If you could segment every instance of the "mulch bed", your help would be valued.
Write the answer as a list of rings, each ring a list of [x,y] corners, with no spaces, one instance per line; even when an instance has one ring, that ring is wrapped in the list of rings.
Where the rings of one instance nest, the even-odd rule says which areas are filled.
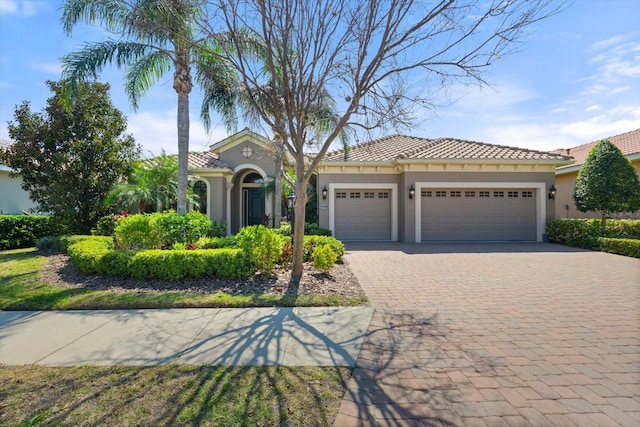
[[[297,289],[289,289],[290,271],[277,267],[271,276],[258,275],[244,279],[232,280],[212,278],[204,278],[179,281],[143,280],[103,275],[91,275],[77,271],[66,254],[47,254],[48,262],[42,273],[41,280],[47,284],[69,288],[83,288],[101,290],[109,290],[118,292],[129,291],[147,292],[168,291],[177,291],[199,293],[212,293],[223,292],[234,295],[245,294],[267,294],[283,295],[289,293],[294,293],[298,295],[339,295],[345,297],[359,297],[365,295],[356,278],[347,264],[343,262],[337,264],[329,273],[325,274],[314,269],[312,263],[305,263],[303,276]]]

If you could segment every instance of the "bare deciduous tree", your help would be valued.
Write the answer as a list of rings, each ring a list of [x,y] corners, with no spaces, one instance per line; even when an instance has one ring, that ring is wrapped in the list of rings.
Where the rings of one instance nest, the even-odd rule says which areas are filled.
[[[415,107],[435,107],[434,92],[428,88],[439,88],[454,82],[486,84],[482,74],[494,61],[517,50],[526,37],[525,28],[557,13],[564,7],[564,3],[550,0],[478,0],[413,1],[409,0],[208,0],[205,13],[195,18],[204,38],[226,37],[217,44],[223,48],[216,53],[236,69],[255,110],[266,125],[279,135],[286,135],[285,148],[295,160],[296,189],[294,252],[291,285],[296,286],[302,276],[303,234],[307,183],[330,146],[346,126],[366,130],[409,125],[412,121]],[[332,126],[318,126],[314,121],[323,119],[311,114],[322,101],[325,89],[338,103],[335,116],[331,118]],[[254,50],[245,48],[246,37],[259,40],[265,50],[257,56]],[[268,79],[277,79],[278,92],[266,90]],[[318,154],[310,161],[305,154],[313,149]]]

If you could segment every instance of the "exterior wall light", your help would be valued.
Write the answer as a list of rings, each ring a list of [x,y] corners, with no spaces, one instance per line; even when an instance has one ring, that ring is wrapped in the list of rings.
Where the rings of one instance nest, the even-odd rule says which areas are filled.
[[[326,200],[328,192],[326,185],[323,188],[321,193],[322,195],[323,200]]]
[[[414,199],[415,195],[415,188],[413,184],[411,184],[409,190],[409,199]]]
[[[555,200],[556,192],[557,191],[554,185],[552,184],[549,190],[548,195],[548,199],[551,200]]]

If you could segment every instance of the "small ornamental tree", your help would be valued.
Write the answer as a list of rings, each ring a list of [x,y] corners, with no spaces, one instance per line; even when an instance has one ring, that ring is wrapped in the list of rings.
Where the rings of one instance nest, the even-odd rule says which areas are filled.
[[[582,212],[593,211],[601,212],[602,216],[601,231],[604,235],[605,230],[606,218],[615,213],[632,212],[640,210],[640,184],[639,179],[631,162],[623,156],[619,148],[609,141],[605,139],[596,144],[589,153],[579,172],[573,196],[577,209]]]
[[[62,87],[59,82],[48,81],[47,85],[53,94],[47,101],[47,107],[41,112],[34,112],[27,101],[16,107],[13,121],[8,123],[8,134],[15,143],[3,154],[7,163],[23,181],[22,188],[30,193],[30,198],[38,204],[41,210],[50,213],[62,224],[67,225],[72,233],[88,234],[99,218],[109,213],[103,204],[113,184],[129,177],[133,163],[139,156],[139,147],[132,136],[125,133],[127,122],[123,114],[114,107],[109,96],[110,85],[96,82],[84,82],[79,85],[77,99],[68,111],[63,105]]]

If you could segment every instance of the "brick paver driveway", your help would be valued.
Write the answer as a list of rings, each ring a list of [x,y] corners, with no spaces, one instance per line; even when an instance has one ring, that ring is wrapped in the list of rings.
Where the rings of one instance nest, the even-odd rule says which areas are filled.
[[[347,259],[376,310],[370,329],[336,421],[335,426],[361,425],[568,426],[640,426],[640,260],[603,253],[585,251],[549,244],[438,244],[352,243],[347,245]]]

